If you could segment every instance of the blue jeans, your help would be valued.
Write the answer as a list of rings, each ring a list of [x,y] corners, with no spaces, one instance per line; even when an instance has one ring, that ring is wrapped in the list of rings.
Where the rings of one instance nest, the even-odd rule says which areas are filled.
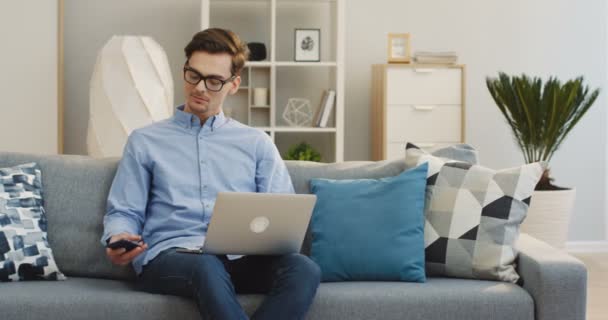
[[[320,268],[311,260],[302,254],[293,254],[278,256],[247,256],[234,260],[229,260],[224,256],[202,254],[180,253],[174,248],[163,251],[146,265],[138,278],[138,287],[146,292],[192,297],[196,300],[202,319],[249,319],[237,300],[236,294],[247,293],[267,294],[266,298],[253,315],[251,319],[303,319],[313,300],[320,281]]]

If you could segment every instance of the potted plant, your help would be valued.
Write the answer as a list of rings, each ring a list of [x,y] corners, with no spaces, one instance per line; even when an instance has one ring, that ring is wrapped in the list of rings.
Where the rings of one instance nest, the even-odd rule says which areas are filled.
[[[562,83],[554,77],[550,77],[545,83],[538,77],[531,78],[523,74],[519,76],[510,76],[501,72],[497,78],[487,78],[486,83],[492,97],[511,128],[516,141],[524,156],[526,163],[545,161],[547,165],[568,134],[594,103],[599,94],[599,89],[591,90],[583,84],[583,76]],[[553,184],[553,179],[547,166],[532,196],[527,218],[522,225],[522,231],[533,235],[557,248],[564,248],[568,233],[568,227],[575,197],[575,189],[559,187]]]
[[[285,160],[299,160],[306,161],[321,162],[321,156],[319,152],[314,149],[311,145],[305,142],[300,143],[292,146],[288,151],[287,158],[286,156]]]

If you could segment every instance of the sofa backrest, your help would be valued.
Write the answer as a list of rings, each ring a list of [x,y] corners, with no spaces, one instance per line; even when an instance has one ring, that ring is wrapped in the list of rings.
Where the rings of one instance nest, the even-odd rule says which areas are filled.
[[[99,241],[103,231],[103,217],[105,213],[107,196],[116,171],[119,158],[95,159],[84,156],[54,155],[37,155],[0,152],[0,168],[11,167],[20,164],[32,162],[38,163],[42,171],[43,195],[45,209],[48,221],[48,239],[59,268],[66,276],[107,278],[112,279],[132,279],[134,275],[132,268],[114,266],[106,258],[104,248]],[[347,162],[335,164],[327,164],[299,161],[286,161],[287,166],[297,193],[310,193],[309,184],[311,178],[329,178],[336,179],[359,178],[376,178],[397,175],[406,168],[403,160],[397,161],[369,162]],[[310,239],[308,233],[303,248],[303,253],[309,253]]]
[[[0,152],[0,168],[8,167],[24,163],[35,162],[39,164],[42,172],[42,181],[44,206],[48,221],[48,240],[59,268],[68,277],[72,276],[93,277],[119,279],[128,279],[133,277],[133,272],[131,268],[122,268],[114,266],[106,259],[105,250],[100,242],[103,229],[103,217],[105,212],[107,196],[117,167],[118,159],[93,159],[89,157],[60,155],[61,156],[35,155]]]

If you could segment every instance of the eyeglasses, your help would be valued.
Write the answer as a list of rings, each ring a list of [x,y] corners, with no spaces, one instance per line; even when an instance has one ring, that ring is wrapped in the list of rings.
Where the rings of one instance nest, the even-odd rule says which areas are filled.
[[[196,70],[188,66],[184,66],[183,70],[184,74],[184,80],[188,83],[196,86],[201,82],[199,81],[204,81],[205,87],[210,91],[217,92],[221,91],[223,87],[226,83],[231,82],[237,77],[233,76],[227,80],[223,80],[218,78],[214,76],[210,76],[206,77],[204,76]]]

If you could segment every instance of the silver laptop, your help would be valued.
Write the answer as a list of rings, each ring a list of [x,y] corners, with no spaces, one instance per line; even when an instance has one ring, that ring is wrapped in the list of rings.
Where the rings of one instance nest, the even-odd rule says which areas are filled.
[[[316,195],[263,193],[220,192],[217,197],[202,252],[209,254],[261,255],[278,255],[292,253],[296,253],[300,251],[316,200]]]

